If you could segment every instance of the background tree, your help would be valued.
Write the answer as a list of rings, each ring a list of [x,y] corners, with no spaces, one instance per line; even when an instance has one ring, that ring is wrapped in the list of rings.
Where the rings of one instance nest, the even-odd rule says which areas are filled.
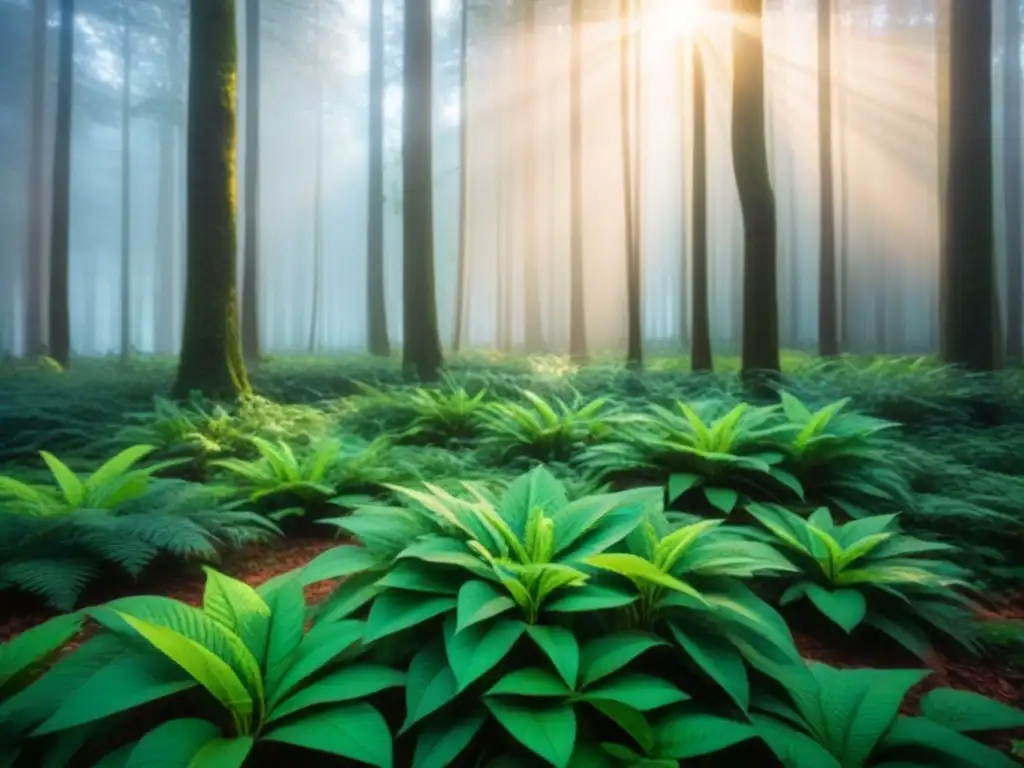
[[[632,37],[631,24],[631,0],[620,0],[619,12],[620,24],[620,42],[619,47],[621,144],[624,200],[627,303],[627,364],[632,368],[640,368],[643,364],[641,269],[639,258],[634,205],[633,150],[630,126],[631,122],[630,54]]]
[[[820,207],[820,246],[818,320],[819,352],[822,356],[834,356],[839,354],[838,320],[836,291],[837,286],[832,124],[832,0],[818,0],[817,15],[818,69],[818,84]]]
[[[47,72],[48,0],[34,0],[32,8],[32,28],[31,99],[29,128],[30,162],[28,177],[28,223],[25,273],[26,277],[25,296],[25,350],[28,357],[42,354],[44,343],[43,313],[44,235],[46,206],[43,199],[46,151],[45,146],[46,131],[45,116]]]
[[[713,369],[708,298],[707,183],[706,76],[704,66],[704,58],[699,39],[695,36],[692,42],[693,143],[691,168],[692,180],[691,214],[692,238],[693,289],[692,303],[691,367],[695,371],[709,371]]]
[[[261,21],[261,0],[246,0],[245,19],[246,70],[245,75],[245,114],[244,199],[245,209],[244,213],[243,276],[241,331],[243,355],[247,365],[257,365],[260,357],[259,304],[259,284],[260,159]]]
[[[132,267],[131,260],[132,251],[131,204],[131,169],[132,73],[132,11],[128,0],[122,2],[123,26],[122,57],[121,154],[121,246],[120,263],[121,269],[120,282],[121,286],[120,301],[121,318],[120,331],[120,358],[122,363],[128,363],[132,347],[132,316],[131,298]]]
[[[389,357],[391,353],[387,324],[385,289],[384,240],[384,147],[385,33],[384,2],[370,2],[369,120],[368,151],[367,291],[367,346],[371,354],[381,357]],[[456,340],[460,323],[459,318],[456,323]]]
[[[581,364],[588,359],[586,323],[583,229],[582,85],[583,47],[582,41],[584,0],[571,0],[570,82],[569,87],[570,115],[570,265],[569,269],[570,295],[570,357]]]
[[[1006,355],[1009,360],[1020,362],[1024,357],[1024,308],[1021,303],[1024,289],[1024,269],[1022,265],[1022,208],[1024,204],[1021,186],[1022,151],[1021,144],[1021,29],[1020,6],[1017,0],[1006,0],[1005,5],[1003,44],[1004,51],[1003,84],[1004,119],[1003,124],[1003,155],[1006,243],[1007,326]]]

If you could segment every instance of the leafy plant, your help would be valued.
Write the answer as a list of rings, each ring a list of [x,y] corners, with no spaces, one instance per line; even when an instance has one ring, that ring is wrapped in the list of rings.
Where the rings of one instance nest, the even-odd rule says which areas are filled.
[[[820,508],[807,520],[777,505],[754,505],[747,511],[769,531],[768,539],[790,554],[802,575],[784,592],[779,601],[784,605],[806,597],[822,614],[848,634],[863,623],[881,631],[921,658],[926,658],[931,648],[924,627],[939,631],[974,651],[978,646],[972,629],[977,625],[968,609],[972,602],[956,590],[968,587],[964,570],[952,562],[924,557],[930,555],[951,555],[957,549],[949,544],[925,541],[903,534],[896,527],[896,515],[871,516],[837,526],[827,508]]]
[[[194,396],[185,404],[159,397],[154,398],[153,411],[131,413],[126,416],[130,423],[118,432],[113,441],[122,444],[149,444],[162,455],[176,455],[201,456],[220,453],[226,449],[233,434],[231,416],[222,406],[209,403],[199,396]]]
[[[479,430],[481,417],[487,407],[485,400],[488,393],[485,387],[472,396],[464,387],[458,385],[450,375],[445,375],[442,388],[417,388],[409,395],[404,407],[410,411],[411,418],[408,424],[399,434],[399,440],[443,444],[476,436]]]
[[[1024,726],[1024,713],[981,696],[943,688],[935,689],[922,698],[920,717],[900,716],[899,711],[907,692],[930,673],[922,670],[835,669],[818,663],[810,664],[810,675],[787,686],[790,701],[768,696],[755,697],[752,721],[761,736],[786,768],[863,768],[901,765],[933,766],[937,768],[1010,767],[1018,764],[1011,758],[966,736],[971,732]]]

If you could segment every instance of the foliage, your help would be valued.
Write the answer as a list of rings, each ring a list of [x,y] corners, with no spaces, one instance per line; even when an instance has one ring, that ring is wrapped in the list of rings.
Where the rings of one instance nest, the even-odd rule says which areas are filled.
[[[118,431],[113,442],[126,445],[143,444],[151,445],[162,455],[199,457],[223,452],[230,446],[233,435],[231,414],[221,405],[209,403],[197,395],[183,405],[161,397],[155,397],[152,410],[125,414],[129,424]]]

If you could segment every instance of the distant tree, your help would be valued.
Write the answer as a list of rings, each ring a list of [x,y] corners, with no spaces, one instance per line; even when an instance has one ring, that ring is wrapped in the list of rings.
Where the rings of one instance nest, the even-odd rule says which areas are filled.
[[[131,353],[132,314],[131,305],[131,174],[132,134],[131,129],[132,107],[131,101],[132,87],[132,12],[128,0],[123,0],[122,5],[123,26],[122,53],[121,153],[121,177],[120,288],[120,357],[122,364],[127,363]]]
[[[939,259],[937,293],[938,345],[941,356],[948,355],[946,334],[948,302],[948,263],[942,255],[948,250],[948,206],[950,138],[951,41],[950,30],[952,10],[951,0],[935,0],[935,75],[937,122],[937,191],[939,242]]]
[[[405,0],[403,134],[403,290],[404,318],[403,368],[425,380],[436,379],[443,363],[438,330],[435,288],[432,168],[433,164],[432,45],[433,41],[431,4],[416,0]]]
[[[384,240],[384,102],[385,80],[385,41],[384,2],[370,0],[370,24],[369,111],[367,276],[366,295],[367,319],[367,344],[369,352],[374,356],[389,357],[391,353],[387,324],[385,289]],[[459,226],[464,231],[464,221]],[[459,319],[456,323],[458,335]]]
[[[621,156],[623,172],[626,260],[627,320],[627,364],[632,368],[640,368],[643,364],[641,273],[636,232],[633,169],[633,150],[631,138],[630,51],[632,37],[631,0],[620,0],[619,10],[620,32],[619,63],[620,81]]]
[[[776,204],[768,170],[765,134],[763,17],[765,0],[732,0],[733,19],[732,154],[744,228],[744,250],[742,358],[741,370],[745,381],[756,385],[766,376],[770,377],[779,372],[776,221]]]
[[[582,122],[582,61],[583,57],[582,34],[584,7],[584,0],[571,0],[570,89],[570,346],[570,357],[577,362],[585,362],[588,357],[586,327],[584,256],[583,247],[583,201]]]
[[[1000,353],[996,287],[994,215],[991,62],[993,10],[990,3],[979,3],[974,0],[951,0],[950,34],[949,167],[946,213],[947,234],[942,259],[947,276],[944,322],[944,361],[976,371],[992,371],[999,366]]]
[[[29,131],[30,143],[30,164],[28,176],[28,233],[25,272],[26,279],[25,294],[26,305],[24,351],[26,356],[33,357],[42,353],[44,345],[43,310],[43,284],[45,205],[43,198],[46,150],[45,145],[45,114],[47,83],[48,0],[34,0],[32,31],[32,83]]]
[[[51,218],[49,303],[49,355],[64,367],[70,366],[71,350],[69,296],[69,252],[72,110],[74,61],[75,0],[60,0],[57,99]]]
[[[310,273],[312,292],[309,333],[307,347],[311,354],[317,352],[322,311],[323,262],[324,153],[324,77],[322,55],[323,33],[321,21],[321,0],[313,0],[314,15],[313,22],[313,31],[315,42],[313,49],[314,65],[315,99],[313,110],[315,118],[313,208],[313,266]]]
[[[257,365],[260,359],[259,304],[259,283],[260,157],[261,21],[261,0],[246,0],[245,13],[245,39],[246,61],[245,84],[245,151],[243,173],[245,211],[244,215],[243,276],[241,328],[243,355],[248,366]]]
[[[236,155],[236,33],[234,0],[192,0],[190,10],[190,59],[188,93],[187,210],[187,271],[183,343],[173,394],[182,399],[195,389],[212,398],[230,398],[250,391],[240,338],[237,287],[236,246],[237,242],[234,179]]]
[[[833,0],[818,0],[817,16],[818,66],[819,173],[820,179],[819,203],[820,207],[819,294],[818,321],[819,354],[823,356],[834,356],[839,354],[838,316],[837,307],[837,269],[836,260],[832,120],[832,28]]]
[[[521,122],[523,139],[519,151],[524,154],[521,192],[524,209],[523,228],[522,274],[523,278],[524,346],[527,353],[537,353],[544,349],[544,330],[542,320],[540,289],[538,211],[537,207],[539,151],[541,144],[537,136],[539,91],[538,69],[537,16],[538,0],[522,0],[524,15],[524,28],[520,36],[520,77],[524,86],[522,90],[522,116],[515,119]]]
[[[1018,362],[1024,359],[1024,308],[1022,304],[1022,281],[1024,277],[1024,266],[1022,262],[1022,213],[1021,166],[1022,160],[1021,137],[1021,24],[1019,1],[1007,0],[1005,4],[1004,33],[1004,106],[1005,112],[1003,133],[1004,149],[1003,156],[1006,229],[1007,328],[1006,353],[1008,359]]]
[[[713,361],[710,334],[709,301],[708,297],[707,178],[706,78],[700,40],[695,36],[692,43],[693,111],[692,193],[691,199],[693,279],[691,358],[691,366],[694,371],[713,371]]]

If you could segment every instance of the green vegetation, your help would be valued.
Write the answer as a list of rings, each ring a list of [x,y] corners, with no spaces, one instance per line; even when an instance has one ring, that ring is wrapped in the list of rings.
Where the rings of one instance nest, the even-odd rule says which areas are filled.
[[[978,379],[918,361],[793,363],[777,403],[744,400],[734,372],[696,377],[676,374],[677,361],[655,359],[643,374],[601,363],[579,368],[552,360],[473,360],[458,359],[438,386],[410,385],[386,361],[337,363],[268,361],[254,376],[254,386],[274,399],[147,404],[173,372],[159,361],[138,361],[133,375],[109,376],[99,363],[66,374],[18,367],[4,375],[13,400],[0,404],[0,423],[15,425],[0,454],[0,589],[66,611],[0,645],[0,754],[4,765],[143,765],[157,759],[176,765],[254,766],[304,759],[306,750],[332,756],[337,765],[630,767],[702,764],[701,759],[762,766],[1016,766],[1002,742],[977,733],[1024,728],[1024,712],[976,693],[942,687],[911,695],[930,674],[911,659],[975,659],[1021,647],[1019,621],[983,621],[979,609],[994,593],[1019,586],[1024,484],[1020,470],[1024,397],[1013,372]],[[226,552],[291,533],[297,516],[308,533],[345,539],[302,565],[254,587],[210,567]],[[207,579],[201,606],[159,595],[127,596],[132,579],[181,567],[202,563]],[[810,633],[842,657],[844,637],[871,648],[881,667],[849,669],[805,661],[801,641]],[[989,426],[994,403],[1004,428]],[[38,412],[39,433],[24,426]]]

